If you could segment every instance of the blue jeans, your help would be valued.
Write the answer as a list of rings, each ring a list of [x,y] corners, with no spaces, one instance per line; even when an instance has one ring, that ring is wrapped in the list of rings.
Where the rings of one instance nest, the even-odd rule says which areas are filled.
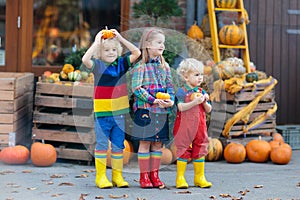
[[[101,117],[95,118],[95,127],[96,141],[96,145],[95,149],[98,150],[106,150],[108,149],[109,141],[111,141],[112,152],[118,152],[123,151],[124,147],[125,148],[124,144],[125,136],[125,116],[123,115],[119,115],[115,116]]]

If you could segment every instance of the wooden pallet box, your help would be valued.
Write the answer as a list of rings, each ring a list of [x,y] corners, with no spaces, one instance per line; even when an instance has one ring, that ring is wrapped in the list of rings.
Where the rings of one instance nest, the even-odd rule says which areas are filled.
[[[220,96],[221,102],[212,102],[212,107],[211,118],[209,126],[209,133],[214,137],[222,137],[226,138],[230,140],[234,139],[241,140],[253,139],[253,137],[263,136],[266,140],[270,139],[269,134],[276,131],[276,113],[270,116],[261,123],[246,132],[243,132],[244,129],[260,116],[264,114],[275,106],[275,94],[274,89],[262,97],[250,115],[247,123],[241,120],[235,123],[231,128],[227,136],[222,135],[225,125],[229,119],[230,119],[237,113],[242,110],[252,102],[259,92],[263,91],[265,87],[260,87],[256,88],[250,88],[244,89],[234,94],[230,94],[223,90]]]
[[[1,72],[0,75],[0,148],[7,147],[9,143],[9,133],[15,133],[15,139],[14,143],[29,146],[31,142],[32,115],[33,105],[34,73],[21,73]]]
[[[33,117],[32,140],[42,140],[46,143],[52,144],[56,149],[58,153],[58,158],[67,159],[73,159],[87,161],[92,161],[93,157],[91,154],[93,152],[95,143],[93,107],[93,85],[81,83],[78,84],[70,82],[52,83],[47,83],[39,81],[36,85],[36,91]]]

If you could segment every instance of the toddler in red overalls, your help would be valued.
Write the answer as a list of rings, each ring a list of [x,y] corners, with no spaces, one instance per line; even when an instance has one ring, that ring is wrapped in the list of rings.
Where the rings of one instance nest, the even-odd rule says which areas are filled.
[[[204,174],[205,155],[207,154],[208,139],[206,121],[206,113],[211,112],[211,105],[209,102],[209,96],[200,86],[203,81],[203,63],[193,58],[186,58],[179,65],[177,72],[184,82],[183,86],[179,88],[176,95],[177,99],[177,114],[174,126],[174,138],[176,147],[177,161],[177,165],[176,188],[180,188],[187,189],[188,185],[185,179],[184,175],[186,168],[188,159],[192,158],[194,166],[194,186],[204,188],[211,187],[212,183],[207,181]]]

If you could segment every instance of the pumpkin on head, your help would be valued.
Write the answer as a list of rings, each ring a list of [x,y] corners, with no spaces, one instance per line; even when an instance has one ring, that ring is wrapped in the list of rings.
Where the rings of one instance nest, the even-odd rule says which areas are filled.
[[[31,147],[31,158],[32,162],[35,166],[44,167],[50,166],[54,164],[56,162],[57,156],[56,149],[50,144],[46,144],[39,142],[34,142]]]

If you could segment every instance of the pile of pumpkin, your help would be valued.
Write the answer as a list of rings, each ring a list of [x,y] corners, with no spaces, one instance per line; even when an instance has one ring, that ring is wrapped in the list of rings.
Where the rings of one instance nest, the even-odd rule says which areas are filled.
[[[8,147],[3,148],[0,153],[0,161],[1,161],[6,164],[25,164],[31,159],[33,165],[35,166],[42,167],[46,167],[51,166],[56,162],[57,156],[56,149],[50,144],[46,144],[39,142],[34,142],[31,146],[30,150],[26,147],[27,146],[19,145]]]
[[[208,151],[208,155],[206,157],[206,161],[216,161],[222,158],[222,154],[224,158],[228,163],[241,163],[248,159],[248,161],[253,162],[260,163],[267,162],[270,160],[275,164],[284,165],[289,163],[292,157],[292,149],[290,145],[284,142],[283,136],[279,133],[273,133],[271,141],[262,140],[261,138],[251,140],[245,145],[238,143],[232,142],[226,145],[223,152],[223,147],[221,142],[219,139],[215,138],[210,139]]]
[[[94,78],[92,73],[89,73],[85,71],[81,71],[75,68],[73,65],[69,64],[64,64],[64,65],[59,73],[53,73],[50,71],[45,71],[42,76],[42,80],[43,82],[54,83],[61,83],[59,82],[64,81],[79,82],[77,81],[88,83],[92,83],[94,82]]]

